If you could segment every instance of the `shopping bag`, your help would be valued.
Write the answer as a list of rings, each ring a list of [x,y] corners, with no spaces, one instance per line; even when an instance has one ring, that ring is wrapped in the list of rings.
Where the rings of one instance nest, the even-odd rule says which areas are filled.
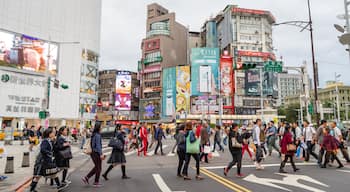
[[[212,151],[211,150],[210,146],[206,145],[205,145],[203,150],[204,154],[208,154]]]
[[[196,139],[195,141],[191,143],[190,140],[190,135],[188,135],[186,139],[186,153],[193,154],[199,154],[200,150],[200,139]]]

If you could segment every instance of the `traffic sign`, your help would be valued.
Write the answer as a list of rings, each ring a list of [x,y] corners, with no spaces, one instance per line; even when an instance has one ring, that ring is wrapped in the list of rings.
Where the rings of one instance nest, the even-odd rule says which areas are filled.
[[[266,61],[264,64],[264,71],[269,72],[274,72],[281,73],[282,71],[283,65],[282,61]]]

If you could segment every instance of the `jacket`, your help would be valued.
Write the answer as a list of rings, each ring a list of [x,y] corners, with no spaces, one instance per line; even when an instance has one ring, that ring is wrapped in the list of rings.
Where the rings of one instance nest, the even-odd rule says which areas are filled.
[[[101,135],[98,133],[94,133],[92,136],[91,143],[92,151],[98,153],[100,155],[102,155],[102,142]]]
[[[49,139],[45,139],[41,142],[40,147],[40,151],[41,157],[43,161],[43,164],[49,164],[53,163],[53,148],[52,141]]]
[[[206,129],[202,127],[200,131],[201,142],[199,143],[202,145],[206,145],[209,141],[209,135]]]
[[[338,149],[338,142],[334,137],[329,134],[324,136],[323,137],[323,141],[322,145],[325,150],[326,148],[327,153],[328,152],[334,151]]]
[[[293,144],[293,137],[291,133],[290,132],[286,132],[283,136],[283,137],[280,143],[281,151],[282,155],[283,154],[291,155],[295,153],[293,152],[288,152],[287,149],[287,145],[289,144]]]
[[[236,132],[232,130],[230,130],[228,137],[229,150],[233,152],[241,152],[242,148],[237,148],[232,146],[232,138],[234,138],[235,137],[237,142],[243,144],[243,140],[242,136],[238,133],[240,132]]]
[[[181,130],[181,132],[180,130],[176,138],[177,148],[179,150],[184,150],[185,152],[186,148],[186,141],[185,132]]]

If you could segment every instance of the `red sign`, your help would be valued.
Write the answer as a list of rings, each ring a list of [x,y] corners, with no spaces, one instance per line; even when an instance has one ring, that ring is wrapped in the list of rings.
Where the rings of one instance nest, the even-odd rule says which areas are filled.
[[[241,56],[256,57],[263,57],[264,60],[266,60],[270,59],[275,60],[275,55],[272,53],[265,52],[261,52],[245,51],[238,51],[238,55]]]
[[[116,123],[115,124],[130,125],[137,125],[138,121],[124,120],[118,120],[114,122]]]
[[[149,51],[156,50],[160,48],[160,39],[152,39],[154,40],[149,40],[144,42],[144,51]]]
[[[220,65],[221,83],[221,93],[226,96],[228,96],[232,94],[232,87],[233,81],[232,74],[233,62],[232,57],[229,57],[225,56],[220,58]]]
[[[240,8],[233,8],[232,11],[234,13],[244,13],[251,14],[262,15],[266,15],[270,17],[273,21],[274,22],[275,22],[275,18],[274,17],[269,11],[261,10],[250,9]]]

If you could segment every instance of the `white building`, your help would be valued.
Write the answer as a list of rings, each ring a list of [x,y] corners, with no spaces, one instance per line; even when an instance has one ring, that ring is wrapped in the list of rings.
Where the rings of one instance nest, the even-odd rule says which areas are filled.
[[[278,106],[284,105],[285,103],[285,98],[289,96],[293,96],[298,95],[302,92],[302,83],[301,76],[298,74],[279,73],[278,76],[278,88],[279,86],[278,95],[278,103],[277,101]]]
[[[58,79],[60,83],[68,85],[69,89],[55,88],[51,82],[49,103],[50,121],[50,126],[59,126],[63,124],[70,126],[78,126],[78,120],[82,119],[88,123],[95,118],[95,111],[97,99],[97,75],[100,44],[101,0],[37,0],[33,1],[23,0],[13,0],[9,1],[0,1],[0,74],[1,78],[0,85],[0,124],[15,127],[22,127],[25,121],[29,126],[40,124],[38,113],[42,108],[46,83],[45,74],[45,67],[48,62],[51,75],[51,79]]]

